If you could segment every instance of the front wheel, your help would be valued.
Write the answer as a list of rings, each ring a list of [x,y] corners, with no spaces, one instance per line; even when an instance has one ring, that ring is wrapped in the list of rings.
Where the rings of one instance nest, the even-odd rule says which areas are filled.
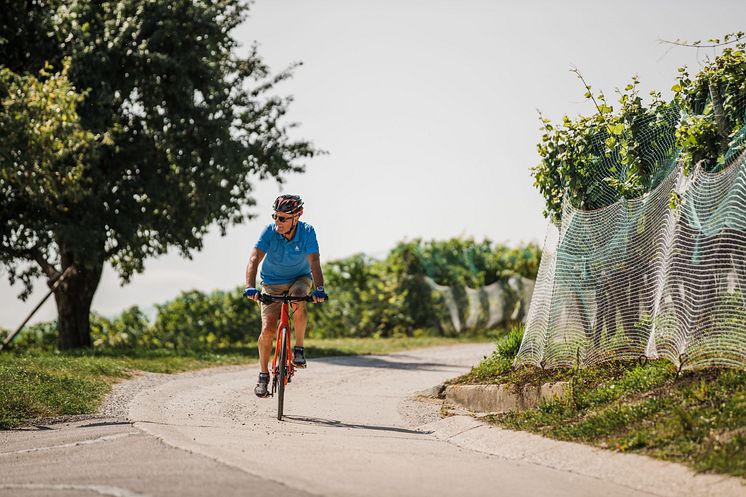
[[[280,331],[282,335],[281,344],[281,349],[278,368],[279,370],[277,385],[278,397],[278,410],[277,419],[282,420],[284,401],[284,393],[286,384],[288,359],[287,352],[287,345],[288,335],[287,328],[284,328]]]

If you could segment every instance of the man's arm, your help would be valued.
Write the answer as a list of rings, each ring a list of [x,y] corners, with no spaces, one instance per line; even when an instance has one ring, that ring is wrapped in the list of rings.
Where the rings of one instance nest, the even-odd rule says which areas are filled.
[[[324,287],[324,281],[320,261],[320,253],[313,253],[308,255],[308,258],[315,287]]]
[[[246,269],[245,279],[246,287],[249,288],[256,288],[256,277],[258,269],[260,263],[263,259],[266,254],[267,253],[256,247],[252,249]]]

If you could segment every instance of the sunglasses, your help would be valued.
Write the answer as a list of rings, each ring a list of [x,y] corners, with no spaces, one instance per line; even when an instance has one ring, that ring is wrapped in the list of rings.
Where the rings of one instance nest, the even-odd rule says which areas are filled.
[[[290,219],[292,219],[293,216],[286,217],[277,215],[276,214],[272,214],[272,219],[276,220],[280,222],[284,222]]]

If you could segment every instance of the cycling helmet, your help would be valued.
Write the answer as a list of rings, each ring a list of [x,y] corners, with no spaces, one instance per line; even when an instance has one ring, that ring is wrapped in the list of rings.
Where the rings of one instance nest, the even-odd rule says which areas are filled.
[[[293,215],[302,211],[303,203],[300,196],[296,195],[282,195],[277,197],[273,205],[273,211],[282,212]]]

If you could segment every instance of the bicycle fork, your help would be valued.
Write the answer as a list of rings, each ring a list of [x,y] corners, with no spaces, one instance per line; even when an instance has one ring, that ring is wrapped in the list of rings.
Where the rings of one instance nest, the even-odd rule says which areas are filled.
[[[274,395],[278,388],[278,383],[280,375],[279,366],[280,368],[281,352],[283,341],[283,335],[286,335],[285,344],[286,352],[285,357],[287,358],[286,365],[286,373],[284,377],[284,383],[287,384],[291,382],[295,367],[292,361],[292,349],[290,343],[290,335],[288,327],[284,326],[281,326],[280,330],[278,330],[272,363],[272,379],[270,396],[274,396]]]

